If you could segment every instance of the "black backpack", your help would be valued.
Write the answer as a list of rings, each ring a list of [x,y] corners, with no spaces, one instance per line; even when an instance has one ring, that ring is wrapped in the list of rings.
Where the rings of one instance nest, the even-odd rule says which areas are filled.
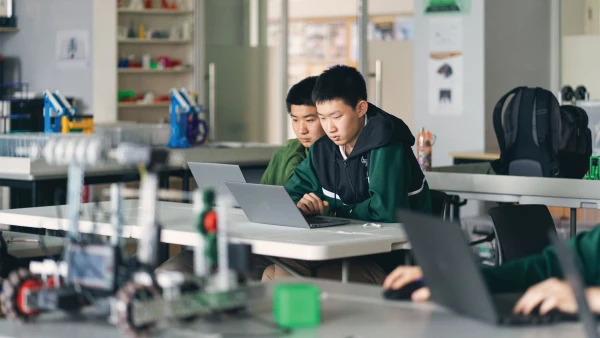
[[[591,132],[588,127],[588,116],[584,110],[575,106],[560,106],[557,100],[550,91],[540,88],[517,87],[502,97],[495,106],[493,114],[493,122],[496,135],[501,152],[500,159],[491,164],[496,174],[505,175],[573,178],[582,179],[589,168],[589,159],[592,153]],[[505,109],[505,101],[511,97]]]

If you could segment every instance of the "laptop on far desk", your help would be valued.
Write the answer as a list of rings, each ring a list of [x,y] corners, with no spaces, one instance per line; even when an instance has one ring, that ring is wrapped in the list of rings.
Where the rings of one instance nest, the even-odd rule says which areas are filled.
[[[516,293],[492,295],[486,285],[478,263],[475,258],[472,250],[468,245],[463,230],[456,223],[449,223],[437,218],[408,211],[400,210],[398,214],[398,219],[403,225],[410,241],[416,260],[423,270],[425,285],[430,288],[432,295],[432,300],[460,314],[497,325],[536,325],[562,321],[572,321],[577,320],[577,316],[562,313],[554,310],[543,316],[535,312],[528,316],[512,314],[512,310],[522,295]]]
[[[264,185],[244,183],[225,182],[231,193],[238,202],[244,212],[250,221],[256,223],[302,228],[317,228],[349,224],[349,220],[334,217],[318,216],[312,216],[304,217],[283,186]]]
[[[229,189],[225,186],[224,182],[238,182],[245,183],[246,181],[239,166],[235,165],[210,163],[188,162],[188,166],[200,190],[203,190],[207,188],[213,188],[217,196],[222,195],[231,195]],[[239,205],[234,197],[233,202],[233,206],[239,209]]]

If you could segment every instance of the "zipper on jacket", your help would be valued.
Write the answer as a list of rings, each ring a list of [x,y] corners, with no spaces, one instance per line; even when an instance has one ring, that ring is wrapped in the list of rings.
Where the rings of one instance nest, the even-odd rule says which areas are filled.
[[[351,190],[353,194],[353,205],[350,211],[350,213],[352,213],[354,206],[355,208],[357,198],[356,197],[355,189],[354,184],[352,181],[351,176],[349,172],[347,160],[344,160],[344,165],[347,177],[349,181]]]

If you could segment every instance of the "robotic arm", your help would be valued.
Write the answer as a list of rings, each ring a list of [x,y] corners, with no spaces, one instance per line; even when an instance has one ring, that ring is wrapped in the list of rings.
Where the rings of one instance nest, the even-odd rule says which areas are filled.
[[[58,90],[55,93],[51,93],[48,89],[44,93],[44,133],[60,133],[62,128],[61,123],[62,117],[71,117],[76,114],[78,108],[73,108]],[[55,117],[54,125],[52,125],[52,121],[53,113]]]

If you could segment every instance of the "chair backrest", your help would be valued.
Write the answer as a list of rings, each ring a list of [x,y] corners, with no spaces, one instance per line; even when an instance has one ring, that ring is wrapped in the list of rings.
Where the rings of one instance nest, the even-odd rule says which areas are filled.
[[[432,206],[432,216],[440,217],[445,220],[450,216],[450,199],[448,195],[444,192],[436,190],[430,190],[430,194]]]
[[[554,221],[548,209],[545,205],[505,205],[492,208],[487,211],[493,222],[500,253],[500,264],[519,258],[535,254],[541,253],[543,249],[551,244],[548,235],[551,231],[556,232]]]

